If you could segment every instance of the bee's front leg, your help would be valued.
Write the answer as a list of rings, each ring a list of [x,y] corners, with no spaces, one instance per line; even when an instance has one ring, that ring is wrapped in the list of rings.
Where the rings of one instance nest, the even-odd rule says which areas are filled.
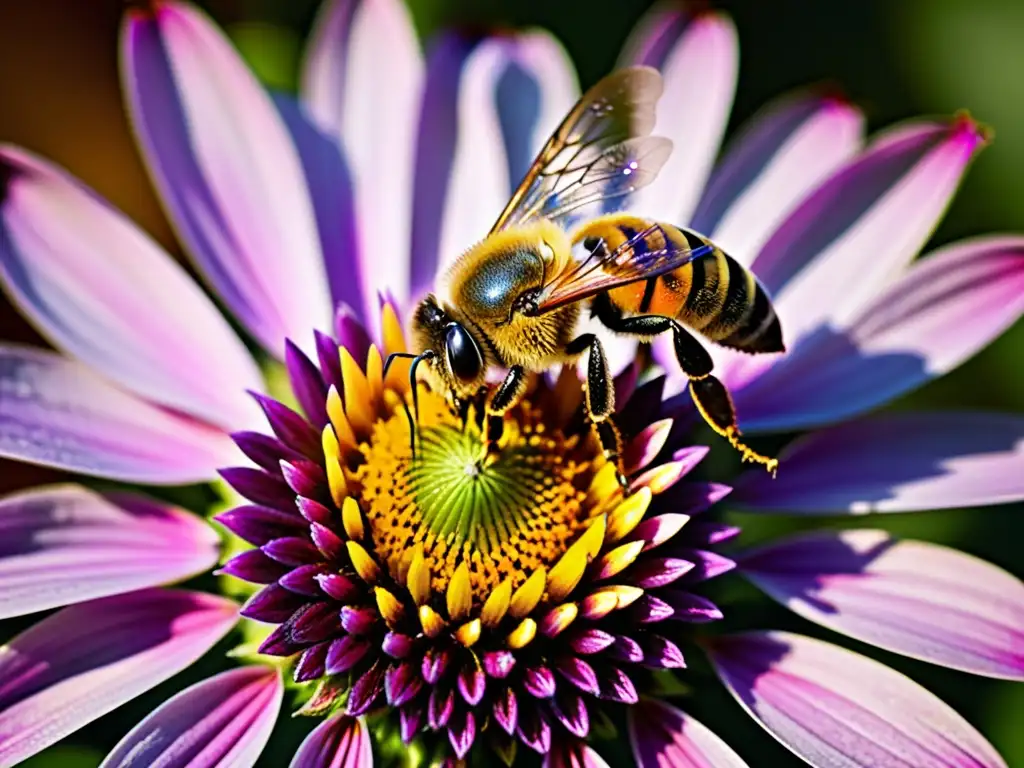
[[[486,418],[485,446],[487,455],[496,451],[504,430],[504,414],[517,404],[525,391],[527,382],[527,376],[522,366],[515,365],[510,368],[501,384],[496,388],[485,408]]]

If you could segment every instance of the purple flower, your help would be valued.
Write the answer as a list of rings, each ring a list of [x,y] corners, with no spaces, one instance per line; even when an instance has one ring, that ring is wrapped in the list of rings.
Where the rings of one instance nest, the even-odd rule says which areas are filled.
[[[130,484],[174,485],[224,480],[246,498],[216,517],[232,535],[224,544],[200,517],[136,494],[98,493],[77,485],[38,489],[0,500],[0,618],[60,608],[0,649],[0,765],[17,763],[189,666],[239,623],[238,605],[224,597],[163,587],[222,564],[223,573],[249,584],[237,665],[174,696],[128,733],[103,764],[252,765],[266,743],[290,685],[290,705],[315,719],[293,766],[369,766],[386,762],[403,740],[450,764],[475,750],[510,761],[518,746],[545,754],[547,766],[605,766],[593,732],[605,716],[625,718],[637,765],[745,765],[733,749],[679,708],[651,697],[654,677],[688,679],[687,660],[703,651],[743,709],[811,765],[1005,765],[983,738],[941,701],[904,676],[838,646],[789,633],[704,631],[728,624],[703,585],[734,569],[806,619],[890,651],[985,676],[1024,680],[1024,586],[1014,577],[962,553],[865,528],[806,534],[752,549],[721,552],[740,533],[708,511],[720,500],[749,511],[837,515],[990,505],[1024,498],[1024,419],[987,413],[864,414],[958,365],[1013,323],[1024,309],[1024,236],[978,237],[914,262],[984,138],[970,119],[907,122],[863,143],[860,112],[834,98],[803,91],[768,106],[717,158],[736,78],[736,33],[724,16],[655,9],[632,35],[621,60],[659,66],[667,82],[655,132],[677,141],[667,167],[631,206],[641,214],[695,227],[753,269],[773,294],[790,350],[784,357],[746,358],[716,349],[717,371],[733,392],[747,434],[817,429],[784,447],[778,480],[758,470],[710,484],[686,476],[707,453],[686,435],[695,418],[672,358],[656,343],[657,370],[638,385],[634,344],[615,342],[617,416],[627,434],[628,498],[576,415],[581,386],[570,372],[540,380],[508,419],[506,443],[493,465],[474,463],[480,435],[457,428],[438,394],[423,390],[421,459],[413,467],[402,403],[410,392],[399,370],[383,377],[383,356],[406,347],[400,318],[446,264],[484,234],[538,147],[579,94],[573,72],[558,43],[540,32],[479,40],[444,35],[423,56],[398,0],[326,5],[305,62],[301,104],[266,95],[212,22],[191,6],[166,1],[126,14],[122,51],[128,107],[155,184],[198,272],[253,341],[266,370],[285,370],[289,386],[271,391],[253,357],[210,298],[154,243],[106,203],[45,161],[15,147],[0,148],[0,274],[7,292],[59,352],[0,346],[0,455]]]

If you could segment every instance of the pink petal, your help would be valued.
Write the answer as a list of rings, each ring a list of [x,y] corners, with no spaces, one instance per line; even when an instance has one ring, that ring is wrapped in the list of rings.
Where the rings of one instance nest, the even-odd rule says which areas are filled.
[[[768,594],[806,618],[879,647],[941,665],[991,677],[1024,680],[1024,584],[1008,573],[979,559],[948,548],[921,542],[896,540],[882,530],[847,530],[823,532],[790,538],[749,553],[740,563],[744,573]]]
[[[912,260],[930,236],[949,203],[969,163],[983,142],[976,126],[965,119],[947,123],[922,122],[899,126],[876,137],[862,154],[812,193],[775,233],[755,259],[751,268],[772,292],[791,350],[799,338],[824,323],[843,327]]]
[[[230,630],[237,620],[237,606],[229,600],[200,593],[169,590],[146,590],[70,606],[36,624],[0,648],[0,756],[0,764],[14,765],[153,687],[193,663]]]
[[[810,191],[859,151],[863,143],[863,116],[859,110],[833,97],[799,93],[777,100],[760,111],[731,143],[728,152],[716,167],[690,223],[697,231],[709,234],[725,250],[744,265],[749,265],[774,231]]]
[[[542,31],[517,36],[485,39],[470,53],[460,74],[455,129],[457,138],[441,223],[438,257],[439,269],[444,270],[467,249],[486,235],[506,204],[514,184],[518,183],[535,155],[580,95],[572,67],[565,51],[553,37]],[[525,94],[505,93],[523,77],[533,80],[534,92]],[[538,101],[534,107],[527,99],[530,95]]]
[[[314,215],[298,154],[273,103],[223,35],[202,11],[191,5],[167,1],[146,9],[130,9],[123,29],[122,56],[129,110],[156,186],[184,243],[207,279],[253,335],[275,356],[283,357],[285,336],[311,345],[313,329],[329,330],[331,317],[326,278]]]
[[[560,743],[556,743],[550,751],[544,758],[542,768],[609,768],[608,764],[595,750],[588,746],[584,742],[564,740]]]
[[[409,14],[402,0],[335,0],[325,3],[315,25],[303,70],[301,95],[313,118],[343,149],[354,184],[360,258],[367,267],[362,273],[366,306],[377,307],[377,290],[386,289],[401,303],[407,298],[409,289],[409,253],[415,147],[424,72],[423,57]]]
[[[627,711],[629,738],[637,768],[746,768],[746,763],[724,742],[708,728],[680,710],[655,700],[643,699]]]
[[[842,334],[824,331],[811,337],[735,394],[745,430],[804,428],[851,417],[886,402],[948,372],[994,340],[1024,313],[1024,237],[984,237],[951,245],[917,263],[859,312]]]
[[[361,718],[353,718],[343,713],[339,712],[316,727],[303,741],[290,764],[290,768],[372,768],[373,760],[371,739],[365,721]]]
[[[249,666],[226,671],[183,690],[147,716],[127,734],[105,759],[99,768],[133,768],[144,765],[165,768],[244,768],[255,763],[270,737],[283,698],[284,688],[279,671],[264,666]]]
[[[210,568],[218,561],[219,537],[203,520],[181,509],[139,497],[128,496],[107,498],[79,486],[67,485],[25,492],[0,500],[0,618],[6,618],[181,580]]]
[[[744,708],[781,743],[810,764],[840,768],[883,766],[894,768],[1005,768],[1005,762],[973,727],[935,696],[905,676],[873,660],[821,641],[783,632],[752,632],[716,638],[708,651],[720,677]]]
[[[0,274],[15,303],[57,347],[80,359],[128,389],[150,399],[233,429],[247,425],[255,412],[245,395],[246,388],[259,388],[262,379],[249,353],[211,302],[185,272],[143,232],[103,200],[57,168],[24,150],[6,146],[0,149],[0,175],[4,191],[0,203]]]
[[[715,13],[705,13],[684,24],[672,27],[677,38],[660,61],[635,61],[660,67],[665,80],[664,94],[658,105],[657,120],[653,134],[671,139],[674,143],[673,151],[655,181],[639,192],[629,208],[647,217],[678,223],[688,222],[695,208],[714,161],[727,124],[735,90],[738,64],[738,45],[735,28],[727,16]],[[664,41],[658,45],[659,53],[664,47]],[[647,58],[639,47],[637,53]],[[645,30],[647,22],[641,21]]]
[[[820,431],[795,441],[781,455],[777,479],[754,472],[742,475],[731,500],[738,506],[753,510],[811,514],[863,514],[871,512],[896,512],[978,506],[1024,500],[1024,417],[999,414],[941,412],[878,415]]]
[[[230,438],[221,430],[158,407],[106,382],[84,365],[47,351],[17,346],[0,346],[0,456],[112,479],[151,484],[181,484],[214,479],[217,467],[237,463],[240,457]]]

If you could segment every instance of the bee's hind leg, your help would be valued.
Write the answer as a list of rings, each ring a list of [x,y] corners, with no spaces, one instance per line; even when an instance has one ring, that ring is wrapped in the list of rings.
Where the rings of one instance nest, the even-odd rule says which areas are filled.
[[[504,415],[519,402],[526,388],[527,378],[525,371],[522,366],[515,365],[509,369],[503,381],[498,386],[485,407],[485,442],[486,454],[490,454],[496,451],[504,431]]]
[[[730,395],[724,384],[713,375],[713,359],[698,339],[688,332],[676,320],[658,315],[641,315],[625,317],[606,299],[594,302],[595,313],[604,325],[614,331],[647,339],[672,330],[676,358],[682,370],[688,377],[691,396],[700,414],[714,431],[726,438],[734,448],[740,452],[744,461],[751,461],[762,465],[774,475],[779,460],[761,455],[742,442],[735,409]]]
[[[625,489],[628,483],[622,463],[622,441],[621,436],[612,418],[615,407],[614,400],[614,385],[605,353],[599,339],[594,334],[583,334],[569,343],[565,350],[568,355],[576,356],[589,349],[585,395],[585,406],[587,415],[593,423],[605,457],[609,462],[613,462],[616,468],[616,476],[620,485]]]

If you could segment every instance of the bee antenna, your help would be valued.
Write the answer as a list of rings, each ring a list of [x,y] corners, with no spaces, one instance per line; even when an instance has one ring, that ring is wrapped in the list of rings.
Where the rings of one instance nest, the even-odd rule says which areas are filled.
[[[393,352],[388,355],[383,366],[382,378],[386,380],[389,369],[395,359],[415,359],[417,356],[413,354],[405,352]]]
[[[409,374],[409,379],[412,395],[413,408],[411,414],[406,406],[406,413],[410,420],[410,446],[413,460],[415,460],[416,452],[416,443],[418,438],[419,420],[419,412],[418,389],[416,375],[416,371],[419,364],[425,360],[430,360],[435,357],[435,353],[431,350],[427,350],[418,355],[412,357]]]

